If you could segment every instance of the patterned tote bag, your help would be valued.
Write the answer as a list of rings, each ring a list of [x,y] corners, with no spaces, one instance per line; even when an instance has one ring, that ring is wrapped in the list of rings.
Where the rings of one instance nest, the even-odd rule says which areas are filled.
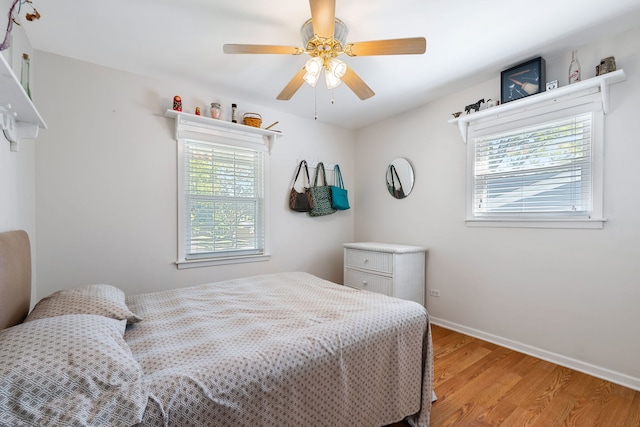
[[[321,161],[316,167],[313,186],[311,188],[311,193],[313,202],[313,206],[309,213],[312,216],[321,216],[331,214],[337,211],[332,207],[331,196],[331,189],[327,184],[324,166]],[[322,171],[322,185],[318,185],[318,176]]]

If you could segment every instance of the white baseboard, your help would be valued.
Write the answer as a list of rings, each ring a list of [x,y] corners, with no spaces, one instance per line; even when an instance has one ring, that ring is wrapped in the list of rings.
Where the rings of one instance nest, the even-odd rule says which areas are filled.
[[[562,366],[627,387],[640,392],[640,379],[618,372],[587,363],[555,353],[515,341],[491,334],[442,319],[430,317],[431,323],[438,326],[455,331],[517,351]]]

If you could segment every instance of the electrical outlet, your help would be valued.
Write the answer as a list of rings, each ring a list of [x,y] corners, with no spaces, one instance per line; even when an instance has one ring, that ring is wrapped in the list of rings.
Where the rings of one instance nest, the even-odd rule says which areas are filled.
[[[431,297],[440,297],[440,291],[435,289],[431,289],[429,293]]]

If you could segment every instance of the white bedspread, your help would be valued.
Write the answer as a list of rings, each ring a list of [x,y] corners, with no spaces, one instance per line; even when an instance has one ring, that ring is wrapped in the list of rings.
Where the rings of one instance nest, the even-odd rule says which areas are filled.
[[[432,392],[432,353],[430,329],[426,309],[416,303],[337,285],[306,273],[283,273],[228,281],[177,290],[127,297],[127,306],[145,320],[128,327],[125,339],[143,370],[152,392],[142,425],[258,427],[263,426],[380,426],[399,421],[410,414],[411,425],[428,427]]]

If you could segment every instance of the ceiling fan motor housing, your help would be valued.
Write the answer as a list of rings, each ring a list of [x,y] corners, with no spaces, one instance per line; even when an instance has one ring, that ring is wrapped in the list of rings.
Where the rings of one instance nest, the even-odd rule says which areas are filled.
[[[348,29],[345,23],[339,19],[335,17],[334,32],[333,37],[327,38],[321,37],[314,33],[312,19],[307,20],[303,25],[301,29],[302,37],[306,52],[313,57],[322,57],[325,61],[343,53],[348,33]]]

